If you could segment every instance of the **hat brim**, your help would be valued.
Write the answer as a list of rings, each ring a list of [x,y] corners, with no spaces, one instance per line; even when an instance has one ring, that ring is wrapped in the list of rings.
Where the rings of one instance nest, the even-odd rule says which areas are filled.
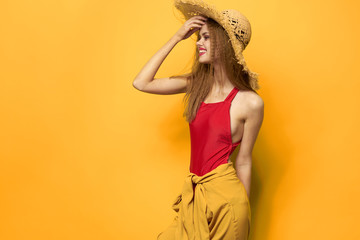
[[[215,6],[207,3],[203,1],[199,1],[185,0],[187,1],[181,0],[176,0],[174,1],[174,5],[183,15],[185,20],[187,20],[194,16],[199,15],[200,15],[211,18],[218,22],[222,24],[222,19],[220,11],[217,10]]]

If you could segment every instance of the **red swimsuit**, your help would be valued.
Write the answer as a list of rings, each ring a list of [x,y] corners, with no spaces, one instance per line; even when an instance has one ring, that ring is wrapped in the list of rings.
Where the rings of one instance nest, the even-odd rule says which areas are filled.
[[[230,107],[233,99],[239,90],[235,86],[232,91],[228,95],[224,101],[220,102],[205,104],[207,103],[202,102],[195,118],[189,125],[190,130],[191,148],[190,172],[194,173],[199,176],[206,174],[220,165],[228,162],[229,157],[236,147],[240,144],[241,140],[235,143],[232,143],[230,119]]]

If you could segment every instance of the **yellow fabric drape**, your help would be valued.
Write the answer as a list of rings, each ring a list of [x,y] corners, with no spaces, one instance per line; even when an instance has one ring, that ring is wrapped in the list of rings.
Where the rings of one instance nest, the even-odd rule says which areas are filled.
[[[250,205],[245,188],[237,176],[232,162],[219,166],[215,169],[202,176],[198,176],[193,173],[189,173],[185,180],[182,191],[176,198],[171,207],[177,214],[172,224],[164,231],[158,235],[158,240],[168,239],[181,240],[199,240],[220,239],[247,240],[249,235],[251,218],[251,212]],[[195,191],[192,187],[195,186]]]

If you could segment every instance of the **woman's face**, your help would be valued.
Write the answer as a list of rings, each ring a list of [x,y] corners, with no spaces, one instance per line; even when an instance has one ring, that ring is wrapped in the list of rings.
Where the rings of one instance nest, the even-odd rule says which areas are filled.
[[[199,62],[202,63],[209,63],[211,62],[210,47],[210,38],[207,23],[205,23],[201,28],[199,32],[198,40],[196,44],[199,52]]]

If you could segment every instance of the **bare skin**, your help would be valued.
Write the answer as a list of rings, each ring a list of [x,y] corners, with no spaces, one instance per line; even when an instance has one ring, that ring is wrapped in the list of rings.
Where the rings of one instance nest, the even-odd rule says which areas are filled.
[[[188,38],[195,32],[200,30],[200,40],[196,43],[198,48],[205,48],[206,53],[199,57],[199,61],[203,63],[211,61],[210,56],[210,38],[208,38],[208,31],[205,17],[201,16],[194,16],[185,22],[177,32],[170,39],[145,65],[135,78],[132,85],[137,89],[144,92],[155,94],[177,94],[186,92],[187,82],[185,78],[180,77],[172,78],[154,78],[155,74],[166,57],[177,43]],[[233,99],[230,109],[231,134],[233,143],[241,140],[240,149],[236,158],[235,165],[239,179],[242,181],[249,197],[250,197],[250,182],[252,158],[252,151],[263,120],[264,110],[264,103],[261,97],[253,92],[240,90]],[[218,62],[215,53],[214,66],[214,70],[215,82],[211,91],[204,101],[206,103],[211,103],[224,101],[226,97],[234,87],[234,86],[227,77],[220,63]]]
[[[249,111],[253,111],[249,105],[249,101],[256,101],[252,104],[262,104],[262,100],[260,96],[250,91],[239,91],[233,100],[230,109],[231,130],[233,143],[241,140],[244,134],[244,126],[247,118],[249,120]],[[214,66],[215,82],[213,86],[211,91],[204,101],[206,103],[220,102],[223,101],[234,87],[226,75],[221,65],[218,61],[215,53]],[[210,52],[210,41],[207,24],[205,23],[201,28],[199,33],[200,37],[199,41],[196,43],[198,48],[205,48],[206,53],[199,57],[199,62],[204,63],[211,63]],[[259,111],[258,114],[262,114]]]

